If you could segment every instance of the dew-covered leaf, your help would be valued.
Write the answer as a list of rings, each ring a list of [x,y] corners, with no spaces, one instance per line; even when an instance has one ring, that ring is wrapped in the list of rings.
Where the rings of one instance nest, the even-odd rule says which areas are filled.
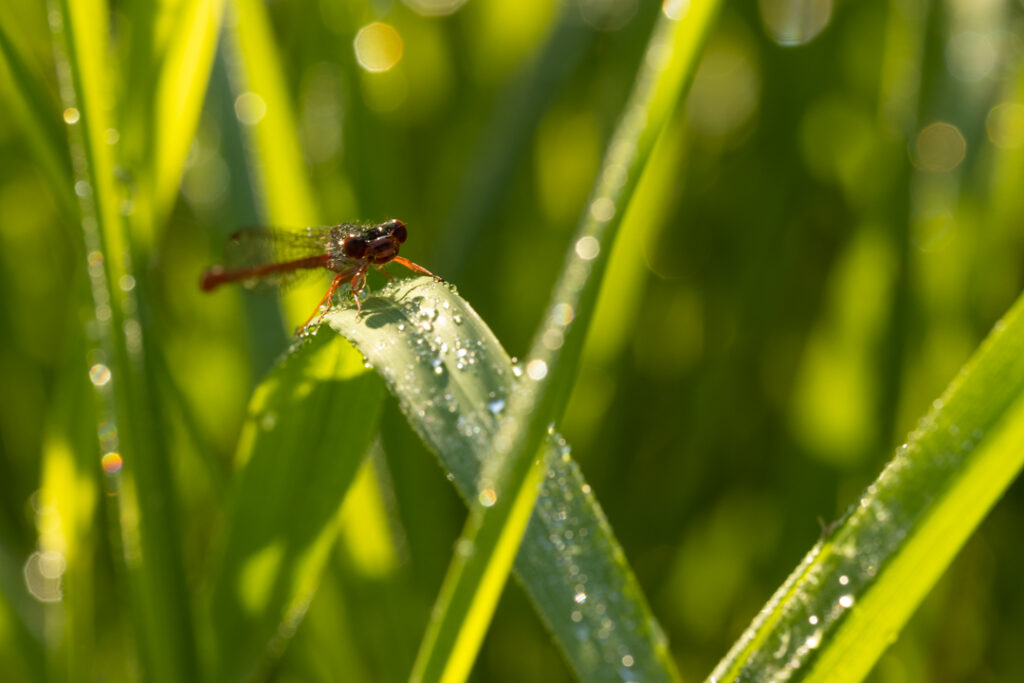
[[[361,315],[351,305],[334,309],[324,318],[331,327],[354,343],[385,380],[414,429],[437,456],[464,500],[475,500],[489,493],[477,490],[478,475],[494,452],[493,440],[520,371],[479,316],[453,289],[425,277],[397,281],[363,302]],[[558,435],[553,433],[544,445],[548,466],[533,513],[515,563],[515,574],[581,681],[672,679],[673,668],[664,639],[602,511],[569,452],[569,445]]]

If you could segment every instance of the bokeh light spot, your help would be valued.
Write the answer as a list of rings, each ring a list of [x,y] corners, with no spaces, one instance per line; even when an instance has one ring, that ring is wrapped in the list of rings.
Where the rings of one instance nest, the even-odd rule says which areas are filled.
[[[602,222],[606,222],[610,220],[614,217],[616,208],[613,200],[607,197],[601,197],[593,201],[590,208],[590,212],[593,218]]]
[[[572,322],[574,315],[574,310],[572,306],[564,302],[553,305],[551,312],[551,319],[552,321],[562,325],[567,325]]]
[[[966,82],[977,82],[990,75],[997,64],[998,58],[998,53],[991,35],[984,34],[971,31],[964,31],[953,35],[946,42],[945,53],[947,66],[951,74],[959,80]]]
[[[951,124],[943,122],[935,122],[922,129],[915,140],[912,158],[914,165],[921,170],[941,172],[951,171],[962,162],[966,154],[966,140],[958,128]]]
[[[1014,102],[1004,102],[993,107],[989,112],[986,118],[986,129],[988,137],[992,144],[1002,149],[1015,149],[1024,144],[1024,105]]]
[[[380,22],[374,22],[363,27],[357,34],[354,40],[354,48],[357,61],[365,70],[372,72],[385,72],[394,67],[400,60],[403,54],[403,41],[397,30],[390,25]]]
[[[578,240],[575,246],[575,252],[581,259],[588,260],[593,260],[600,252],[600,244],[596,238],[592,236],[584,236]]]
[[[103,455],[101,459],[101,466],[104,472],[108,474],[114,474],[120,471],[123,465],[123,460],[119,453],[115,452],[111,452]]]
[[[820,34],[832,18],[832,0],[758,0],[761,17],[767,32],[774,41],[783,46],[798,46],[808,43]]]
[[[70,125],[74,124],[78,122],[80,118],[80,112],[76,108],[72,107],[67,107],[63,112],[63,119],[66,123]]]
[[[242,123],[248,125],[254,125],[260,122],[265,115],[267,110],[265,102],[258,94],[251,92],[245,92],[237,97],[234,105],[237,119]]]
[[[466,0],[402,0],[405,4],[418,14],[425,16],[445,16],[454,13],[464,5]]]
[[[690,0],[664,0],[662,8],[662,12],[670,19],[677,21],[683,18],[688,11],[690,6]]]
[[[542,360],[536,359],[531,361],[527,364],[526,371],[528,377],[536,381],[539,381],[546,377],[548,371],[547,364]]]
[[[97,363],[92,366],[89,371],[89,378],[93,385],[97,387],[105,386],[111,380],[111,371],[105,364]]]
[[[66,562],[61,554],[50,551],[42,552],[38,551],[30,555],[23,568],[23,573],[26,587],[29,593],[37,600],[41,602],[56,602],[62,600],[61,577],[66,566]]]
[[[497,495],[493,488],[487,488],[480,491],[478,498],[479,503],[484,507],[491,507],[497,502]]]

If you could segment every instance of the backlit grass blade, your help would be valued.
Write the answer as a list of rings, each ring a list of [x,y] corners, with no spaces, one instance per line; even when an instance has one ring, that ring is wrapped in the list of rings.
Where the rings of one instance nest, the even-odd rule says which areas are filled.
[[[510,398],[509,413],[494,441],[494,453],[481,477],[480,489],[494,493],[490,506],[474,503],[462,542],[474,546],[472,555],[455,555],[437,606],[437,617],[425,637],[414,675],[429,679],[464,680],[484,634],[512,558],[507,549],[515,546],[526,525],[521,510],[530,507],[536,492],[535,483],[545,464],[536,456],[546,430],[560,420],[573,385],[584,340],[617,230],[656,140],[661,135],[695,71],[700,50],[716,14],[717,1],[665,4],[652,34],[631,94],[612,140],[585,215],[565,261],[548,310],[529,353],[525,380]]]
[[[236,112],[251,145],[256,189],[268,224],[288,229],[299,229],[320,223],[320,217],[308,179],[308,170],[303,158],[292,106],[292,99],[266,8],[259,0],[233,0],[230,9],[232,13],[230,44],[234,52],[232,82],[236,95]],[[285,297],[289,321],[298,326],[310,315],[309,303],[318,301],[323,292],[317,293],[318,284],[295,287]]]
[[[192,142],[206,92],[218,41],[225,0],[187,0],[178,7],[165,52],[160,63],[160,74],[155,86],[153,131],[155,145],[152,171],[154,175],[154,214],[158,222],[170,209],[177,195],[184,163]]]
[[[1024,301],[1022,297],[996,326],[982,346],[914,430],[878,478],[854,504],[839,527],[815,545],[712,674],[712,681],[767,680],[857,681],[865,677],[985,515],[1019,473],[1024,462]]]
[[[69,357],[64,362],[68,367],[56,389],[43,444],[38,510],[35,522],[39,532],[38,549],[40,558],[61,558],[66,568],[52,588],[60,592],[60,601],[44,605],[48,621],[56,618],[58,609],[63,622],[62,637],[48,641],[47,659],[51,668],[57,666],[69,672],[94,671],[100,669],[97,644],[101,635],[118,628],[96,610],[100,582],[94,550],[105,529],[96,522],[102,519],[101,509],[115,516],[117,512],[116,490],[103,488],[117,480],[114,476],[102,475],[95,434],[96,419],[90,404],[92,387],[81,369],[81,360],[84,353],[84,340],[78,335],[68,344]],[[117,673],[124,675],[128,668],[128,661],[123,661]],[[104,667],[107,675],[115,674],[115,667]]]
[[[384,389],[347,342],[324,335],[283,359],[257,388],[250,403],[237,454],[237,487],[230,499],[223,555],[209,595],[211,638],[210,681],[247,680],[267,666],[268,655],[279,654],[300,621],[317,586],[327,555],[337,536],[339,508],[376,429]]]
[[[363,313],[359,318],[351,305],[329,311],[325,321],[355,344],[386,381],[412,427],[437,456],[465,500],[493,503],[493,491],[479,489],[479,475],[494,456],[494,442],[516,385],[522,381],[522,367],[513,365],[504,349],[471,307],[451,289],[426,278],[401,280],[363,302]],[[514,563],[516,575],[559,648],[582,681],[600,681],[633,677],[637,680],[669,680],[676,677],[666,644],[606,519],[569,453],[569,446],[555,433],[540,448],[548,467],[541,471],[540,493]],[[459,553],[479,552],[469,542],[461,541]],[[463,666],[471,666],[473,654],[468,652]]]
[[[70,148],[86,258],[92,309],[85,324],[91,335],[88,356],[96,406],[96,430],[102,456],[111,473],[110,487],[116,500],[119,536],[112,539],[125,570],[143,676],[152,681],[194,680],[198,673],[190,602],[181,552],[175,488],[146,361],[136,282],[144,282],[144,272],[134,276],[131,264],[133,253],[121,214],[123,189],[116,179],[116,162],[108,131],[117,131],[113,102],[116,76],[111,64],[109,43],[110,9],[103,0],[59,1],[49,20],[56,33],[57,68],[70,132]]]

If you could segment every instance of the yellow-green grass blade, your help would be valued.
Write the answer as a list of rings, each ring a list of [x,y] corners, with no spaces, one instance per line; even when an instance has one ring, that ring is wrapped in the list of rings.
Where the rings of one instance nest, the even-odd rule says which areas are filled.
[[[859,681],[867,674],[1000,495],[1016,478],[1024,461],[1024,301],[1022,297],[996,326],[982,346],[920,422],[878,478],[852,507],[840,525],[813,547],[710,677],[714,681],[762,680]]]
[[[266,8],[259,0],[234,0],[230,6],[232,13],[232,47],[236,56],[233,62],[232,82],[236,93],[236,111],[250,141],[257,191],[268,224],[284,229],[300,229],[321,222],[313,192],[308,181],[308,168],[303,159],[290,93]],[[304,322],[323,293],[315,283],[294,288],[285,295],[286,314],[291,327]]]
[[[160,62],[160,71],[153,97],[155,105],[152,134],[155,147],[152,172],[154,179],[153,199],[155,221],[158,226],[174,203],[182,175],[184,163],[192,142],[201,112],[218,43],[225,0],[187,0],[178,8],[165,51]]]

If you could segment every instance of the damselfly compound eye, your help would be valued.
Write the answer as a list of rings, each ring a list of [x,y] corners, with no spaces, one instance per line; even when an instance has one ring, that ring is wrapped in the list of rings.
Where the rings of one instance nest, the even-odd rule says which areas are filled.
[[[385,226],[388,231],[400,244],[405,242],[407,238],[407,232],[405,224],[401,221],[397,219],[392,219],[386,223]]]
[[[361,259],[366,255],[367,247],[367,243],[365,239],[360,236],[353,235],[345,238],[343,245],[343,250],[346,256],[353,259]]]

